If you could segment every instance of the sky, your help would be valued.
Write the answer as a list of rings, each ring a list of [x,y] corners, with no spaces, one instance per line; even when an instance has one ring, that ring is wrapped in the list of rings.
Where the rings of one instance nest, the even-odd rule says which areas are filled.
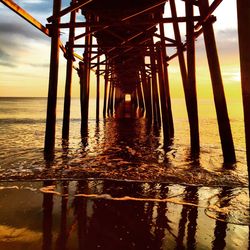
[[[0,3],[0,96],[47,96],[49,68],[50,44],[50,38],[46,36]],[[214,25],[217,44],[225,90],[227,98],[240,98],[240,75],[238,50],[237,31],[236,0],[224,0],[214,14],[218,17]],[[205,51],[204,46],[203,35],[196,41],[197,56],[196,61],[197,85],[198,97],[203,98],[212,98],[212,91]],[[52,5],[52,0],[16,0],[15,2],[27,11],[44,25],[47,23],[46,18],[51,15]],[[170,62],[169,69],[170,84],[172,97],[179,98],[183,98],[183,93],[178,63],[177,59]],[[60,55],[59,81],[58,96],[62,97],[64,95],[65,73],[65,69],[66,61],[61,53]],[[73,75],[72,96],[76,97],[79,96],[79,80],[75,70]],[[176,0],[178,15],[181,16],[185,13],[184,6],[184,2],[180,0]],[[165,31],[168,37],[174,37],[171,24],[165,24]],[[92,72],[91,79],[91,96],[93,97],[95,93],[95,76]],[[65,42],[67,39],[67,32],[61,29],[61,39]],[[169,16],[169,10],[167,6],[165,9],[165,17]],[[69,0],[63,0],[63,7],[68,5]],[[185,31],[185,25],[180,26],[181,31]],[[197,6],[195,8],[195,15],[199,14]],[[78,20],[82,20],[79,14]],[[67,21],[67,15],[63,21]],[[83,32],[79,30],[76,32]]]

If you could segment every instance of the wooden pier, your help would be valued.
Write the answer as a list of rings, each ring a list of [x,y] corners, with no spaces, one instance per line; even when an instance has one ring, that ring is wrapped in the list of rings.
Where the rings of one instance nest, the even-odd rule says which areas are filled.
[[[169,86],[168,66],[173,58],[178,57],[190,128],[190,146],[192,154],[199,154],[200,147],[198,109],[196,89],[195,39],[203,34],[211,79],[222,150],[225,163],[234,164],[236,160],[234,146],[223,85],[213,25],[217,18],[212,14],[223,0],[214,0],[210,5],[208,0],[185,0],[185,16],[177,16],[176,2],[181,0],[130,0],[126,1],[104,0],[72,0],[68,7],[61,8],[61,0],[54,0],[53,5],[52,15],[47,18],[48,23],[43,25],[13,1],[9,0],[0,0],[4,4],[26,20],[46,35],[51,37],[51,51],[45,146],[45,154],[53,152],[55,144],[56,111],[58,76],[59,50],[62,50],[67,61],[66,74],[64,110],[62,138],[68,141],[70,122],[71,85],[72,78],[73,62],[78,64],[77,69],[80,85],[81,119],[81,133],[84,137],[88,124],[88,114],[90,82],[90,71],[95,71],[96,77],[96,119],[99,120],[100,112],[100,77],[104,77],[104,92],[103,117],[115,115],[119,110],[119,106],[125,103],[125,95],[131,95],[131,105],[139,110],[148,123],[152,123],[158,126],[162,126],[165,144],[169,145],[174,136],[174,127]],[[250,0],[237,0],[239,49],[245,128],[247,159],[248,168],[250,172],[250,38],[248,30],[250,23]],[[164,31],[164,26],[167,22],[173,25],[174,39],[167,37]],[[68,29],[68,41],[64,45],[60,39],[60,31],[64,29]],[[186,40],[182,40],[179,27],[180,23],[186,23]],[[171,11],[171,17],[164,17],[164,6],[168,4]],[[69,22],[61,22],[61,18],[68,15]],[[80,27],[86,30],[81,34],[75,33]],[[176,48],[176,52],[170,54],[167,48]],[[199,11],[199,15],[194,15],[194,7]],[[81,54],[76,54],[75,49],[82,50]],[[77,22],[79,15],[83,21]]]

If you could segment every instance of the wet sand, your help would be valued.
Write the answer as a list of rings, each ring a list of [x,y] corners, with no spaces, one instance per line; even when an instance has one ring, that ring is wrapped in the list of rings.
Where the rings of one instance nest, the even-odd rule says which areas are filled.
[[[83,181],[72,181],[14,182],[0,182],[0,249],[105,249],[156,249],[249,249],[249,215],[248,188],[230,188],[200,187],[154,183],[105,180],[92,180]]]

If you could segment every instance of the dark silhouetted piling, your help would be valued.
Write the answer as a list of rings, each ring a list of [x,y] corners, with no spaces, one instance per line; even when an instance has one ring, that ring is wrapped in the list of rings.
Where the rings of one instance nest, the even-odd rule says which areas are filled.
[[[70,115],[71,97],[72,74],[74,56],[73,58],[73,47],[74,43],[75,29],[73,25],[74,25],[76,17],[76,12],[72,10],[70,18],[70,22],[71,26],[69,32],[69,37],[67,49],[67,56],[66,77],[65,89],[64,104],[63,124],[62,133],[62,138],[68,140],[69,138]],[[76,0],[72,0],[72,4],[74,4]]]
[[[108,87],[108,83],[109,79],[108,81],[109,76],[108,76],[109,74],[108,69],[108,65],[106,62],[105,69],[104,84],[104,98],[103,111],[103,115],[104,119],[106,117],[107,109],[107,101]]]
[[[216,45],[214,32],[211,20],[209,18],[203,25],[203,31],[205,44],[210,72],[213,90],[214,98],[215,105],[221,141],[224,160],[225,163],[235,163],[236,161],[233,140],[230,125],[227,108],[223,85],[222,79]],[[202,0],[198,2],[201,15],[203,16],[207,13],[209,6],[208,0]]]
[[[56,112],[57,94],[58,78],[59,56],[59,47],[60,31],[58,25],[60,22],[60,17],[53,22],[53,26],[51,30],[51,49],[50,62],[49,85],[48,95],[47,108],[46,130],[45,139],[45,146],[44,150],[46,154],[50,154],[54,150],[55,144],[55,138],[56,116]],[[61,7],[61,0],[54,0],[53,9],[53,15],[57,15],[60,11]]]
[[[189,122],[190,129],[191,151],[195,149],[195,151],[199,151],[199,139],[198,122],[197,111],[195,110],[195,106],[192,105],[193,102],[196,103],[194,99],[193,101],[192,99],[195,95],[196,97],[195,93],[191,93],[189,86],[189,84],[186,66],[184,55],[183,51],[185,50],[181,41],[181,37],[178,23],[175,21],[177,17],[176,7],[175,4],[175,0],[170,0],[170,4],[172,16],[174,20],[173,21],[173,27],[177,44],[177,50],[179,62],[180,69],[183,85],[184,91],[187,110]],[[192,78],[190,78],[190,80],[194,81],[194,72],[192,72]],[[191,64],[190,66],[190,73],[191,71]],[[194,63],[194,59],[192,62]],[[191,58],[189,53],[190,61],[190,57]]]
[[[159,126],[161,123],[160,113],[159,100],[158,90],[157,77],[156,67],[155,56],[155,51],[153,46],[150,46],[150,54],[151,72],[152,73],[151,80],[152,87],[153,105],[153,113],[154,123],[158,124]],[[152,43],[153,45],[153,41],[152,39]]]
[[[86,129],[88,125],[88,117],[89,103],[90,73],[90,66],[91,52],[92,38],[92,34],[91,36],[90,34],[85,36],[85,43],[86,47],[84,52],[84,56],[83,63],[79,62],[80,90],[81,111],[81,135],[84,136],[86,132]],[[89,27],[85,27],[87,32],[90,30]],[[87,16],[87,20],[90,21],[88,17]]]
[[[96,118],[97,122],[99,120],[100,100],[100,59],[98,56],[97,60],[97,64],[96,77]]]
[[[163,72],[164,82],[164,86],[166,93],[166,101],[168,109],[167,108],[168,113],[169,123],[169,129],[170,137],[173,137],[174,135],[174,125],[173,120],[172,109],[170,93],[169,81],[168,72],[168,67],[166,50],[165,43],[165,38],[164,25],[163,23],[159,23],[160,33],[161,40],[162,54]]]
[[[144,113],[144,104],[142,90],[140,81],[137,85],[137,92],[139,107],[142,113],[143,111]]]
[[[186,8],[186,12],[187,22],[186,26],[187,42],[187,90],[190,96],[189,101],[191,107],[190,108],[190,113],[191,113],[189,118],[190,122],[191,144],[191,151],[194,153],[198,153],[200,149],[199,134],[198,110],[197,100],[196,85],[196,75],[195,52],[195,43],[194,28],[193,15],[194,17],[193,8],[193,4],[192,4],[188,1],[185,2]]]
[[[168,115],[169,115],[167,104],[166,96],[166,92],[164,78],[163,67],[163,63],[162,48],[160,43],[157,43],[156,46],[156,53],[157,59],[158,73],[159,85],[159,89],[161,105],[162,125],[163,129],[164,139],[165,143],[170,140],[170,132],[169,119]]]
[[[249,34],[250,21],[250,2],[247,0],[237,0],[238,24],[239,47],[240,57],[241,79],[243,106],[244,112],[245,132],[246,148],[247,154],[247,158],[248,172],[250,177],[250,33]],[[249,177],[249,183],[250,179]]]
[[[151,92],[150,85],[147,78],[145,70],[145,67],[142,67],[141,72],[141,80],[143,88],[144,96],[146,111],[146,117],[148,120],[152,120],[152,109],[151,96]]]

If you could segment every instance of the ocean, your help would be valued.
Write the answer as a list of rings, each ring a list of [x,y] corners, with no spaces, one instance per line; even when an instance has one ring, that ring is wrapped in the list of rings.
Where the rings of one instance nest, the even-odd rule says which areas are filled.
[[[61,139],[63,109],[63,98],[58,98],[55,156],[53,160],[44,159],[43,151],[46,116],[46,98],[8,98],[0,97],[0,106],[0,249],[155,249],[249,249],[249,198],[242,105],[238,100],[232,101],[228,107],[236,153],[237,163],[232,165],[224,165],[213,100],[199,100],[199,119],[201,150],[199,156],[194,158],[190,153],[189,128],[184,100],[180,99],[172,99],[175,136],[171,146],[164,148],[161,128],[147,124],[144,118],[122,118],[108,117],[103,120],[101,104],[99,122],[95,118],[95,100],[90,99],[88,134],[82,139],[80,135],[80,107],[78,98],[72,98],[72,105],[70,129],[70,138],[67,143]]]

